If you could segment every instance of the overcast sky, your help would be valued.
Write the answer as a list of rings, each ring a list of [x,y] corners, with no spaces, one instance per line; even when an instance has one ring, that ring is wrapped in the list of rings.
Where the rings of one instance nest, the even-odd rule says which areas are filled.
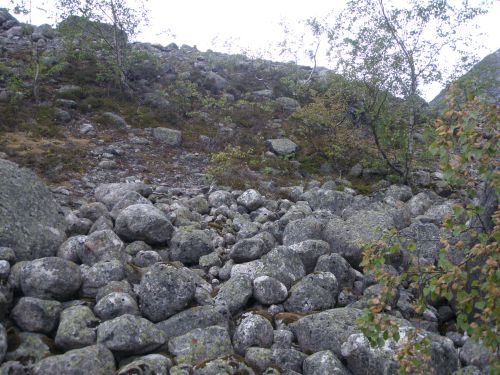
[[[293,60],[292,56],[278,56],[276,44],[284,39],[283,27],[279,25],[283,19],[291,26],[298,37],[306,34],[305,29],[301,26],[300,21],[312,17],[323,18],[329,11],[342,9],[344,0],[254,0],[250,1],[232,0],[183,0],[179,1],[149,0],[148,5],[151,11],[149,26],[144,27],[138,39],[142,41],[165,45],[171,42],[179,44],[196,45],[199,50],[212,49],[216,51],[236,53],[243,49],[249,51],[251,56],[260,56],[268,58],[270,52],[275,60]],[[488,15],[482,17],[479,22],[483,36],[477,39],[477,45],[484,45],[486,49],[479,51],[480,55],[484,56],[500,48],[500,1],[496,0]],[[32,22],[36,24],[49,23],[53,24],[54,20],[50,18],[50,13],[42,9],[51,9],[50,4],[51,0],[32,0],[33,7]],[[440,90],[440,85],[424,88],[424,97],[430,101]],[[0,0],[0,7],[10,7],[9,0]],[[319,65],[327,65],[326,60],[320,60]],[[299,62],[309,65],[304,57]],[[288,40],[294,39],[289,36]]]

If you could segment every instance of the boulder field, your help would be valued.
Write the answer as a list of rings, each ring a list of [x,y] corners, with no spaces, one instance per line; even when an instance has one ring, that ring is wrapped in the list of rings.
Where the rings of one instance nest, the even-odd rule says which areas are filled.
[[[453,330],[441,335],[443,324],[453,318],[452,305],[431,306],[421,315],[411,307],[412,290],[399,288],[390,317],[399,324],[400,340],[373,349],[355,324],[368,300],[381,290],[372,275],[361,273],[362,244],[380,238],[382,229],[399,228],[415,240],[423,261],[431,262],[437,259],[441,220],[450,212],[453,202],[425,189],[415,194],[406,186],[392,185],[370,196],[361,196],[352,188],[337,189],[334,182],[281,189],[282,198],[269,198],[252,189],[244,191],[216,188],[184,189],[147,185],[141,182],[104,184],[96,187],[93,201],[83,202],[76,209],[62,208],[54,200],[49,190],[32,174],[0,158],[0,374],[73,374],[141,374],[202,375],[239,374],[370,375],[399,373],[395,355],[406,341],[429,336],[432,349],[427,363],[440,375],[487,373],[489,354],[483,347]],[[389,265],[391,272],[402,272],[407,258],[404,251]]]

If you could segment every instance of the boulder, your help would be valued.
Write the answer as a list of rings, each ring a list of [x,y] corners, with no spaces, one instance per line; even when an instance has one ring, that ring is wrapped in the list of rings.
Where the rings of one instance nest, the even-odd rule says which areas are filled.
[[[173,226],[163,212],[151,205],[147,204],[135,204],[123,209],[118,216],[115,223],[115,231],[120,237],[129,242],[138,240],[143,241],[151,245],[164,245],[168,243],[174,230]]]
[[[313,217],[310,216],[303,219],[295,220],[289,222],[286,226],[284,230],[283,237],[283,245],[290,245],[302,242],[306,240],[320,240],[322,237],[322,232],[324,225],[321,221]]]
[[[312,354],[305,359],[303,363],[303,374],[306,375],[350,375],[350,373],[332,351],[327,350]]]
[[[330,272],[335,275],[339,285],[339,289],[348,288],[352,288],[356,277],[356,272],[342,256],[336,253],[331,254],[323,255],[318,258],[317,263],[314,269],[315,272],[321,271],[324,272]]]
[[[237,203],[241,205],[247,209],[249,211],[253,211],[259,208],[264,203],[264,199],[261,194],[257,191],[253,189],[249,189],[242,193],[237,199]]]
[[[115,361],[112,353],[104,345],[95,345],[79,349],[72,350],[60,355],[53,356],[43,359],[35,364],[33,368],[33,375],[46,375],[50,374],[73,375],[91,374],[96,375],[109,375],[114,373],[115,369]]]
[[[55,343],[57,347],[63,350],[68,350],[81,348],[95,344],[97,338],[96,329],[100,322],[93,314],[88,306],[75,306],[69,307],[61,313],[59,326],[55,336]]]
[[[0,159],[0,214],[0,242],[1,246],[13,248],[17,260],[31,260],[55,255],[57,250],[64,240],[65,224],[64,217],[59,206],[54,200],[50,191],[32,172],[20,168],[15,164],[4,159]]]
[[[122,292],[113,292],[101,298],[95,305],[93,310],[96,316],[104,321],[116,318],[116,317],[127,314],[136,315],[140,315],[139,309],[136,301],[130,294]]]
[[[59,322],[59,316],[62,310],[62,306],[60,302],[40,299],[31,297],[21,297],[11,312],[11,317],[20,328],[24,331],[43,333],[47,334],[54,330]]]
[[[328,189],[324,189],[315,187],[307,191],[301,195],[300,200],[306,201],[313,210],[326,210],[331,212],[336,215],[340,216],[345,208],[346,208],[352,204],[354,199],[352,195],[345,192],[336,191]]]
[[[205,361],[213,360],[219,357],[233,353],[233,349],[230,337],[227,329],[219,326],[213,326],[205,328],[197,328],[181,336],[175,337],[168,342],[168,348],[170,353],[175,357],[176,363],[180,364],[185,363],[192,365]]]
[[[281,138],[277,139],[269,139],[266,141],[271,151],[280,156],[284,156],[296,153],[298,150],[298,145],[294,143],[294,142],[287,138]]]
[[[82,283],[82,275],[80,269],[75,263],[56,257],[48,257],[34,260],[25,264],[22,268],[20,274],[20,286],[25,296],[35,297],[44,299],[67,300],[73,296],[79,289]]]
[[[301,242],[295,243],[289,246],[289,249],[294,253],[298,255],[303,262],[306,274],[308,274],[314,271],[319,258],[325,256],[331,252],[330,246],[327,242],[320,240],[306,240]],[[325,270],[316,270],[319,271],[327,271]]]
[[[251,313],[243,317],[242,321],[237,327],[233,337],[233,341],[235,352],[240,355],[244,356],[248,348],[254,346],[259,347],[270,348],[273,342],[273,327],[269,320],[260,315]]]
[[[124,258],[124,244],[120,238],[111,230],[107,229],[108,230],[97,231],[92,233],[85,238],[84,246],[77,246],[78,257],[82,263],[91,266],[99,262],[105,261],[116,260],[122,261]]]
[[[253,292],[251,279],[247,276],[241,275],[236,276],[232,276],[229,280],[222,284],[215,298],[215,303],[228,309],[231,314],[235,314],[245,307]]]
[[[131,362],[127,364],[122,367],[117,371],[116,375],[169,375],[169,370],[172,365],[172,361],[167,357],[161,354],[150,354],[135,359]]]
[[[152,130],[152,134],[154,138],[163,144],[170,146],[177,147],[181,145],[182,139],[182,132],[178,130],[161,127],[157,127]]]
[[[266,305],[277,304],[281,303],[286,299],[288,295],[288,291],[285,285],[278,280],[268,276],[261,276],[253,279],[253,295],[256,300],[261,303]]]
[[[214,248],[213,242],[209,235],[205,231],[199,230],[182,229],[176,232],[175,232],[171,240],[170,249],[170,259],[174,261],[179,261],[187,265],[197,264],[201,256],[206,255],[212,252]]]
[[[154,324],[146,319],[129,314],[125,314],[114,319],[101,323],[97,329],[97,343],[102,344],[115,353],[123,355],[134,355],[148,353],[159,347],[165,343],[165,337],[162,331],[157,328]]]
[[[110,213],[111,217],[116,220],[122,210],[132,205],[137,204],[146,204],[152,205],[151,201],[144,197],[140,194],[134,191],[130,191],[125,194],[113,207]]]
[[[117,202],[118,203],[122,198],[125,194],[131,191],[134,191],[146,197],[152,193],[152,189],[147,185],[143,183],[137,182],[139,183],[108,183],[99,185],[95,190],[95,193],[94,193],[96,201],[103,203],[108,208],[106,209],[111,210]]]
[[[0,323],[0,363],[2,363],[4,359],[5,355],[7,351],[7,334],[3,324]]]
[[[339,292],[338,283],[334,275],[329,272],[315,272],[306,276],[291,287],[289,294],[289,298],[284,302],[285,311],[304,313],[314,311],[320,311],[333,308],[335,305],[337,296]]]
[[[291,113],[295,111],[299,108],[300,108],[300,103],[295,99],[287,97],[278,97],[276,100],[277,104],[280,106],[283,111],[287,113]]]
[[[95,297],[99,288],[106,286],[109,283],[113,281],[122,281],[125,277],[125,270],[123,265],[119,260],[114,259],[107,261],[103,261],[96,263],[92,266],[82,265],[80,267],[82,275],[82,283],[81,294],[85,297]]]
[[[196,286],[192,276],[185,269],[162,263],[156,263],[144,274],[139,285],[137,293],[138,294],[140,311],[146,318],[154,322],[160,322],[185,309],[194,298]]]

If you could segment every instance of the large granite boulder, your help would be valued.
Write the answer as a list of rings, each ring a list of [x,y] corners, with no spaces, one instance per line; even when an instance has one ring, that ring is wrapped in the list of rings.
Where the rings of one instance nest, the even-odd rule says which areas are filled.
[[[59,206],[54,200],[50,191],[31,171],[19,168],[16,164],[0,158],[0,245],[12,248],[15,252],[17,261],[22,260],[31,260],[43,257],[54,256],[64,240],[65,225],[64,216],[61,212]]]

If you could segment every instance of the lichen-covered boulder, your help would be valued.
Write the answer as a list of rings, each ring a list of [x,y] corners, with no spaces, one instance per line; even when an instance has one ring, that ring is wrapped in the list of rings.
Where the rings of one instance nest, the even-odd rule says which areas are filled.
[[[213,306],[196,306],[178,313],[163,321],[156,324],[157,328],[163,331],[166,337],[167,341],[172,338],[183,335],[197,328],[205,328],[211,326],[219,326],[229,328],[229,320],[223,315]]]
[[[222,306],[226,307],[231,314],[235,314],[245,307],[253,292],[251,279],[243,275],[231,277],[229,280],[222,284],[215,298],[216,305]]]
[[[109,283],[113,281],[122,281],[125,277],[125,270],[123,265],[119,260],[113,259],[113,260],[97,262],[93,266],[81,265],[80,267],[82,274],[82,280],[81,294],[85,297],[95,297],[99,288],[106,286]]]
[[[269,320],[258,314],[249,314],[244,317],[236,329],[233,338],[234,348],[236,353],[244,356],[248,348],[252,346],[270,348],[273,342],[273,327],[269,321]]]
[[[3,325],[1,323],[0,326],[0,363],[2,363],[4,358],[7,351],[7,336],[6,331]]]
[[[62,306],[60,302],[57,301],[45,300],[32,297],[21,297],[11,312],[11,317],[22,330],[31,332],[48,333],[55,329],[59,321],[59,316],[62,310]]]
[[[130,294],[121,292],[113,292],[103,297],[98,301],[94,307],[94,311],[95,315],[104,321],[107,320],[113,319],[119,316],[127,314],[136,315],[140,315],[139,309],[136,301]]]
[[[176,363],[185,363],[193,365],[205,361],[212,360],[224,355],[233,354],[233,349],[230,337],[227,329],[219,326],[212,326],[205,328],[197,328],[181,336],[175,337],[168,342],[168,348],[170,353],[175,356]]]
[[[86,264],[91,266],[98,262],[111,260],[113,259],[117,259],[121,261],[124,259],[124,245],[121,239],[111,230],[107,229],[107,230],[98,231],[94,232],[87,236],[83,247],[77,246],[78,256],[82,263]]]
[[[145,317],[154,322],[160,322],[181,311],[186,308],[193,299],[195,294],[196,286],[192,276],[185,269],[162,263],[156,263],[144,274],[139,285],[137,293],[138,294],[140,311]]]
[[[127,207],[121,211],[116,220],[115,225],[115,232],[122,238],[127,241],[143,241],[151,245],[163,245],[167,244],[171,237],[174,230],[173,226],[163,212],[151,205],[147,204],[136,204]]]
[[[269,304],[267,305],[282,303],[286,299],[288,295],[288,291],[286,287],[283,283],[276,279],[268,276],[261,276],[253,279],[253,297],[259,302],[263,304]]]
[[[284,306],[286,311],[303,313],[313,311],[320,311],[333,308],[336,302],[336,298],[339,292],[338,283],[335,276],[329,272],[315,272],[306,276],[301,280],[292,286],[289,293],[289,298],[285,301]]]
[[[232,374],[234,375],[239,374],[252,375],[256,375],[253,369],[246,364],[242,359],[234,355],[228,355],[199,365],[195,367],[193,371],[193,375],[209,375]]]
[[[304,360],[303,365],[303,375],[323,375],[327,374],[332,375],[350,375],[349,371],[345,368],[341,361],[337,358],[333,352],[327,350],[315,353],[309,356]]]
[[[117,371],[116,375],[132,375],[130,374],[139,375],[169,375],[169,370],[172,365],[172,361],[167,357],[161,354],[150,354],[135,359],[131,362],[127,364],[122,367]]]
[[[81,375],[85,374],[102,375],[109,375],[114,373],[115,369],[115,363],[113,355],[104,345],[95,345],[80,349],[76,349],[66,352],[65,354],[53,356],[43,359],[35,364],[33,368],[33,375],[46,375],[50,374],[71,375]]]
[[[0,206],[0,242],[1,246],[13,248],[17,260],[31,260],[44,257],[54,256],[59,247],[65,239],[64,233],[66,228],[64,218],[59,206],[54,200],[50,191],[31,171],[19,168],[16,164],[0,158]]]
[[[106,321],[100,324],[97,329],[97,342],[104,345],[113,352],[118,354],[125,355],[142,354],[150,352],[159,347],[165,343],[165,337],[162,331],[157,328],[154,324],[146,319],[129,314],[125,314],[114,319]]]
[[[262,195],[257,191],[253,189],[249,189],[242,193],[236,200],[238,204],[244,207],[249,211],[254,211],[260,207],[261,207],[264,202],[264,199]]]
[[[22,268],[20,274],[20,286],[25,296],[30,296],[45,299],[66,300],[72,297],[79,289],[82,282],[82,277],[80,269],[75,263],[56,257],[48,257],[34,260],[25,264]]]
[[[331,252],[330,245],[324,241],[311,239],[312,240],[307,240],[290,245],[289,248],[292,252],[298,255],[303,262],[306,274],[313,272],[319,258],[320,257],[330,253]]]
[[[214,248],[213,242],[209,235],[205,231],[199,230],[182,229],[175,232],[171,240],[170,249],[170,260],[179,261],[185,264],[197,264],[200,257],[208,254],[212,252]]]
[[[66,350],[76,349],[96,344],[96,329],[100,322],[94,315],[89,307],[85,306],[71,306],[61,312],[60,321],[55,338],[55,343],[58,348]]]
[[[143,183],[137,182],[139,183],[110,183],[102,184],[97,187],[95,191],[95,197],[96,201],[100,202],[106,205],[107,209],[111,210],[115,204],[119,202],[127,192],[134,191],[146,197],[152,193],[152,188],[147,185]]]

